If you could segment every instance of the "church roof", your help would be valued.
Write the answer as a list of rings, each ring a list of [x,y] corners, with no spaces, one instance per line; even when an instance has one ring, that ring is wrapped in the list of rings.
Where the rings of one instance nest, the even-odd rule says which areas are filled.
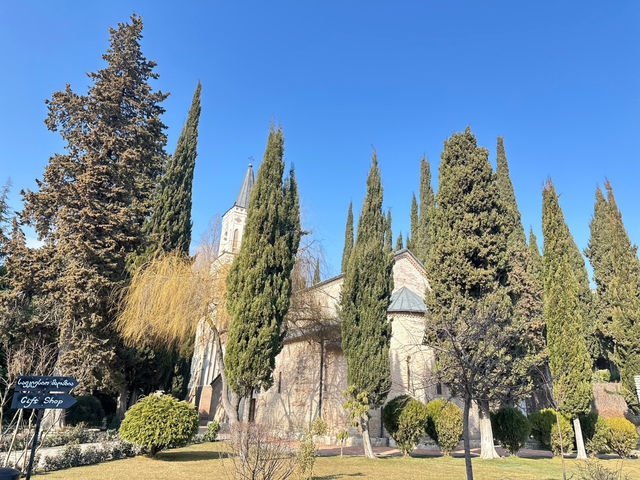
[[[406,287],[404,286],[392,294],[390,305],[388,311],[391,312],[401,312],[422,313],[426,313],[426,305],[421,297]]]
[[[237,206],[243,208],[248,208],[250,197],[251,191],[255,183],[253,169],[250,163],[246,174],[240,191],[234,206]]]

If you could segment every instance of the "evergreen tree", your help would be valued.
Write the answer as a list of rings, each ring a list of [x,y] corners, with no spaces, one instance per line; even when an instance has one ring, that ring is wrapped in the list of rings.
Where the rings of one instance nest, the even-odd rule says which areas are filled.
[[[396,251],[399,251],[403,249],[404,247],[403,242],[403,238],[402,233],[399,233],[399,236],[397,237],[396,246]]]
[[[407,242],[407,248],[413,251],[416,246],[417,241],[419,237],[419,216],[418,205],[415,194],[412,195],[412,200],[410,218],[410,237]]]
[[[0,191],[0,293],[5,287],[5,282],[4,278],[6,274],[6,268],[4,264],[8,241],[9,241],[7,233],[8,221],[9,220],[8,213],[9,208],[8,203],[9,182]]]
[[[529,236],[529,245],[530,259],[529,270],[537,284],[537,289],[542,292],[544,288],[544,269],[543,258],[541,254],[533,228],[531,226]]]
[[[293,171],[283,185],[284,159],[284,137],[281,129],[271,128],[263,162],[252,191],[243,241],[227,279],[227,296],[228,310],[232,318],[227,344],[225,367],[230,386],[235,393],[243,397],[250,396],[255,389],[271,387],[275,358],[281,349],[284,337],[283,320],[288,310],[292,291],[291,274],[295,261],[301,234],[297,185]]]
[[[464,400],[464,437],[467,478],[472,478],[469,432],[469,411],[473,401],[477,401],[480,408],[483,457],[490,458],[495,457],[489,414],[489,401],[504,397],[513,387],[513,376],[508,374],[514,366],[510,351],[521,335],[517,325],[513,325],[513,308],[507,281],[509,272],[507,241],[509,231],[505,222],[505,207],[500,197],[486,148],[479,148],[475,137],[468,127],[465,133],[457,133],[445,142],[440,169],[439,189],[431,224],[432,244],[426,266],[432,289],[426,293],[427,315],[426,341],[435,347],[436,361],[435,374]]]
[[[353,213],[353,209],[352,202],[350,202],[345,232],[345,242],[343,251],[342,264],[342,272],[345,272],[350,257],[354,246],[354,236]]]
[[[367,183],[367,193],[360,216],[356,243],[345,273],[340,302],[342,338],[342,346],[347,362],[347,381],[353,400],[361,396],[366,397],[369,408],[374,409],[383,405],[391,386],[391,377],[389,351],[391,332],[391,325],[387,317],[387,312],[393,287],[393,257],[389,235],[385,232],[389,227],[382,210],[383,191],[376,153],[374,152]],[[368,431],[369,413],[365,412],[358,420],[361,429],[366,457],[374,458]]]
[[[392,244],[393,240],[392,233],[392,216],[391,211],[389,208],[387,215],[385,229],[385,246],[392,250]]]
[[[143,26],[141,18],[133,15],[130,22],[111,30],[110,47],[103,57],[107,67],[89,75],[91,85],[86,96],[75,93],[69,85],[48,101],[49,114],[45,123],[50,130],[59,132],[66,143],[66,152],[50,158],[37,192],[26,192],[22,220],[34,227],[46,244],[43,252],[50,264],[40,266],[44,270],[52,267],[57,270],[46,287],[60,305],[57,373],[78,377],[81,391],[110,390],[123,381],[123,375],[115,354],[119,339],[113,326],[116,311],[113,293],[125,285],[128,277],[126,266],[127,257],[141,250],[141,227],[149,212],[155,183],[162,171],[166,138],[160,116],[164,111],[160,104],[166,97],[165,93],[152,91],[149,81],[159,77],[154,71],[155,63],[144,58],[140,46]]]
[[[553,384],[553,392],[556,403],[559,409],[574,416],[574,426],[579,458],[586,458],[580,423],[577,416],[590,411],[593,394],[591,383],[591,361],[585,340],[584,308],[580,294],[580,284],[575,272],[573,247],[575,244],[564,218],[553,183],[549,180],[543,191],[543,220],[545,283],[544,310],[547,326],[547,338],[549,362]]]
[[[637,248],[631,242],[623,223],[622,216],[617,205],[611,184],[606,181],[607,199],[599,188],[596,193],[596,199],[594,215],[591,225],[591,237],[586,254],[590,260],[594,270],[594,279],[597,286],[597,327],[602,339],[612,346],[612,358],[619,369],[627,403],[637,410],[639,406],[634,384],[633,375],[640,375],[640,345],[637,340],[640,336],[640,262],[637,255]]]
[[[321,281],[320,260],[318,259],[315,264],[313,280],[313,285],[315,285],[321,282]]]
[[[186,123],[179,138],[174,155],[169,158],[166,170],[160,182],[152,213],[145,226],[144,230],[150,244],[148,248],[153,252],[171,252],[177,250],[188,256],[191,239],[192,221],[191,217],[193,177],[197,155],[198,129],[201,107],[201,85],[199,81],[193,97],[191,106]]]
[[[431,185],[431,172],[429,163],[424,156],[421,162],[420,193],[420,208],[418,218],[417,237],[413,236],[413,252],[420,261],[425,264],[431,244],[429,228],[431,220],[432,211],[435,205],[434,191]]]

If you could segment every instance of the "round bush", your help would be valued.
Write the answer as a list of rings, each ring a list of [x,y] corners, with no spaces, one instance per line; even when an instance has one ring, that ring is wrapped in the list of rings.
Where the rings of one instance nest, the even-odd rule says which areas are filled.
[[[218,421],[212,421],[207,425],[207,430],[204,436],[204,440],[210,442],[214,442],[216,439],[221,427]]]
[[[144,398],[127,411],[125,418],[122,423],[119,432],[122,439],[141,447],[147,450],[152,457],[165,448],[183,446],[189,442],[197,433],[199,420],[198,415],[194,406],[168,395],[161,395],[155,394]]]
[[[105,412],[99,399],[93,396],[77,396],[76,399],[77,403],[72,407],[66,411],[65,420],[68,425],[74,426],[84,422],[87,426],[98,427],[102,426],[103,419],[105,416]]]
[[[545,448],[549,450],[551,449],[551,431],[552,427],[556,421],[555,411],[552,409],[544,409],[529,416],[529,421],[531,428],[531,435]]]
[[[595,412],[591,412],[593,413],[579,415],[579,419],[585,444],[590,440],[591,440],[595,433],[596,427],[597,422],[600,417]]]
[[[385,406],[382,411],[382,418],[383,424],[388,433],[395,439],[394,436],[398,429],[399,419],[400,415],[407,404],[413,398],[408,395],[401,395],[390,400]]]
[[[463,432],[463,414],[461,409],[456,405],[452,403],[447,403],[435,418],[435,426],[438,438],[437,442],[446,457],[454,450],[461,440]]]
[[[408,402],[406,406],[402,411],[399,418],[398,427],[394,437],[400,450],[406,455],[413,451],[416,445],[425,434],[426,425],[428,418],[427,408],[425,404],[413,399]]]
[[[555,456],[561,454],[561,443],[565,454],[570,454],[573,450],[575,438],[574,431],[570,420],[562,414],[559,414],[560,428],[562,435],[562,443],[560,440],[560,433],[558,428],[558,424],[554,421],[551,430],[551,448]]]
[[[427,404],[427,412],[428,418],[426,427],[426,431],[427,435],[432,438],[434,442],[438,443],[438,435],[436,427],[435,420],[441,411],[447,403],[447,401],[442,399],[433,400]]]
[[[502,408],[491,414],[491,421],[494,438],[514,456],[524,445],[530,433],[531,429],[528,419],[518,408]]]
[[[636,449],[638,444],[638,435],[637,430],[634,424],[625,418],[610,418],[605,420],[609,429],[609,437],[608,445],[610,449],[624,459],[629,456],[632,450]]]
[[[586,441],[585,448],[590,455],[596,455],[602,453],[609,453],[609,443],[610,431],[607,423],[605,419],[601,417],[598,417],[594,428],[594,432],[591,438]]]

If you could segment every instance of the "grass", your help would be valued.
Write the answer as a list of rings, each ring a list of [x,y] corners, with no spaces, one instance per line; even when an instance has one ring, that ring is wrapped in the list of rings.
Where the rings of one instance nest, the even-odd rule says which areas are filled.
[[[195,445],[160,453],[156,459],[141,457],[37,475],[44,480],[107,480],[111,479],[180,480],[195,479],[228,480],[233,477],[224,473],[228,468],[220,458],[220,452],[224,450],[224,444],[218,442]],[[314,478],[318,480],[369,480],[378,479],[393,480],[397,479],[438,480],[465,479],[464,459],[436,457],[422,458],[382,458],[376,461],[367,460],[361,457],[321,457],[317,460]],[[479,480],[554,480],[562,478],[562,467],[560,459],[525,459],[511,457],[492,461],[473,459],[474,477]],[[604,460],[605,466],[615,471],[621,466],[631,479],[640,479],[640,460]],[[568,476],[576,472],[579,464],[576,460],[567,460]]]

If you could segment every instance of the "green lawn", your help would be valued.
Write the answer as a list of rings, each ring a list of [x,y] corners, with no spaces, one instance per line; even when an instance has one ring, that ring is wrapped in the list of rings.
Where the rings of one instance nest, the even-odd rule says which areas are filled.
[[[142,457],[105,463],[100,465],[70,469],[39,475],[43,480],[70,479],[85,480],[134,479],[157,480],[173,479],[184,480],[202,479],[213,480],[231,480],[232,476],[225,473],[228,469],[218,457],[225,444],[219,443],[201,444],[160,453],[156,459]],[[464,479],[464,458],[385,458],[373,461],[358,457],[320,457],[316,463],[315,478],[326,480],[362,480],[432,479],[437,480]],[[560,459],[532,459],[507,458],[491,461],[473,460],[475,478],[482,480],[530,479],[541,480],[562,478],[562,468]],[[625,460],[622,466],[631,479],[640,479],[640,460]],[[605,460],[605,465],[612,469],[620,467],[620,460]],[[569,475],[576,470],[577,461],[567,460]]]

